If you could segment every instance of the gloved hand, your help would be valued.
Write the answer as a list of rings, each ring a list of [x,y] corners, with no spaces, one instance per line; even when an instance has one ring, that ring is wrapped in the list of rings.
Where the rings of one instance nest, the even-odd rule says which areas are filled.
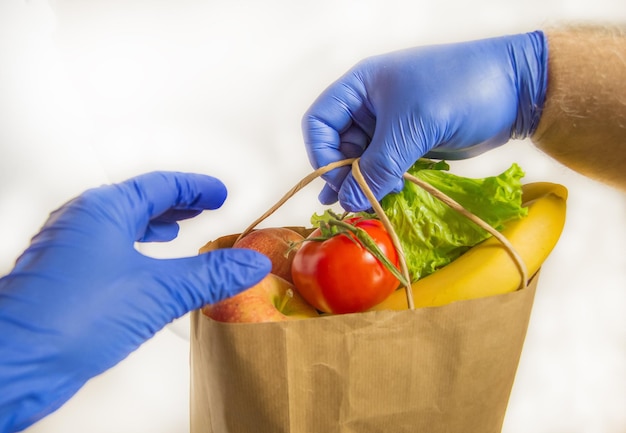
[[[433,158],[456,159],[471,157],[507,142],[511,138],[525,138],[533,132],[538,123],[545,97],[547,78],[547,42],[542,32],[525,34],[454,44],[419,47],[369,58],[359,63],[320,95],[303,117],[303,134],[310,162],[315,169],[345,158],[360,157],[359,166],[367,183],[377,199],[402,188],[402,175],[416,160],[425,155]],[[371,207],[351,173],[349,166],[334,170],[323,176],[327,182],[318,199],[325,205],[338,201],[347,211],[359,211]]]
[[[204,210],[220,208],[226,197],[226,187],[217,179],[202,175],[165,172],[152,172],[118,184],[89,190],[52,213],[29,247],[18,259],[13,270],[0,281],[0,433],[19,431],[61,406],[88,380],[118,363],[168,323],[192,310],[235,294],[257,283],[270,271],[271,265],[267,257],[250,250],[227,249],[187,258],[163,260],[146,257],[134,249],[134,241],[168,241],[178,236],[178,220],[193,217]]]

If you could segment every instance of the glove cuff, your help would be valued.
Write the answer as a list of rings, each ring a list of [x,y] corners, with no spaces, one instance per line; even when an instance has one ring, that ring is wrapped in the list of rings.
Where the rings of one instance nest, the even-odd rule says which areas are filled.
[[[514,45],[511,50],[512,61],[517,72],[518,112],[516,120],[511,131],[511,139],[524,139],[533,134],[539,123],[545,102],[548,77],[548,43],[545,35],[541,30],[523,35],[525,40],[522,45]]]

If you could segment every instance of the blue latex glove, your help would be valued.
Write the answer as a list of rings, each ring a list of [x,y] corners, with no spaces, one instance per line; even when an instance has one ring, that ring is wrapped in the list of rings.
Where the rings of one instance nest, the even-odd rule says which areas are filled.
[[[40,232],[34,237],[30,246],[18,259],[13,270],[0,281],[0,433],[20,431],[62,405],[88,380],[118,363],[168,323],[192,310],[235,294],[257,283],[270,271],[271,265],[266,257],[251,250],[229,249],[186,258],[166,260],[146,257],[134,249],[134,241],[168,241],[178,236],[178,220],[193,217],[204,210],[220,208],[226,197],[226,188],[218,179],[203,175],[161,172],[154,172],[131,179],[123,183],[89,190],[52,213]]]
[[[507,142],[511,138],[524,138],[530,135],[538,124],[545,97],[547,78],[547,42],[542,32],[523,34],[454,44],[419,47],[369,58],[359,63],[320,95],[303,117],[303,134],[310,162],[315,169],[345,158],[360,157],[360,169],[377,199],[402,188],[402,175],[416,160],[425,155],[432,158],[459,159],[474,156]],[[322,204],[331,204],[337,201],[348,211],[359,211],[372,207],[347,168],[334,169],[323,177],[327,182],[319,197]]]

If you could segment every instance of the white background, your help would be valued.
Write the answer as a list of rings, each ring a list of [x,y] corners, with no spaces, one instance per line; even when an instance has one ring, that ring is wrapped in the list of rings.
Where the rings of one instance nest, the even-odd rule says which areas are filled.
[[[224,207],[184,224],[180,238],[169,244],[144,247],[145,253],[163,257],[193,255],[206,240],[243,229],[310,170],[301,138],[300,117],[316,96],[362,57],[409,46],[471,39],[532,30],[570,20],[626,21],[624,0],[524,0],[428,1],[318,0],[313,2],[232,0],[228,1],[174,0],[1,0],[0,11],[0,274],[6,273],[51,210],[84,189],[156,169],[205,172],[223,179],[231,193]],[[525,141],[517,141],[473,160],[452,164],[455,173],[486,177],[518,161],[526,171],[526,181],[547,180],[565,184],[570,190],[568,221],[560,242],[544,267],[525,346],[504,426],[504,433],[626,433],[626,197],[622,194],[586,179],[553,162]],[[29,429],[29,433],[65,432],[167,433],[188,431],[189,374],[187,341],[176,333],[185,330],[185,319],[167,328],[114,368],[91,381],[62,408]],[[307,224],[310,214],[316,210],[320,182],[301,192],[267,224]]]

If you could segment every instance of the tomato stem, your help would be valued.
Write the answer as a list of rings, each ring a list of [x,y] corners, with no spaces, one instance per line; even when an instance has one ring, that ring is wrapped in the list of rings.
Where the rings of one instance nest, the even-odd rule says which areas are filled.
[[[284,255],[285,258],[288,258],[291,253],[296,251],[301,245],[304,241],[305,240],[300,240],[298,241],[289,241],[289,243],[288,247],[285,252]]]
[[[313,241],[322,242],[338,235],[345,235],[353,242],[363,247],[382,263],[399,281],[403,286],[408,287],[409,283],[403,274],[388,258],[381,250],[377,244],[367,232],[361,228],[356,226],[355,222],[348,223],[343,220],[350,215],[347,211],[340,215],[329,209],[324,215],[311,221],[320,229],[320,236],[306,238],[305,241]],[[357,221],[364,221],[370,219],[376,219],[359,215]]]
[[[294,295],[294,294],[292,289],[287,289],[284,295],[281,297],[280,304],[277,309],[281,312],[284,312],[286,306],[291,299],[293,299]]]
[[[409,284],[399,269],[395,267],[384,253],[380,249],[376,243],[366,231],[360,228],[338,219],[332,219],[328,221],[328,225],[339,227],[345,230],[340,230],[344,235],[346,231],[348,231],[353,234],[361,245],[365,248],[389,270],[400,282],[405,287],[409,287]],[[351,236],[347,236],[351,239],[354,240]]]

